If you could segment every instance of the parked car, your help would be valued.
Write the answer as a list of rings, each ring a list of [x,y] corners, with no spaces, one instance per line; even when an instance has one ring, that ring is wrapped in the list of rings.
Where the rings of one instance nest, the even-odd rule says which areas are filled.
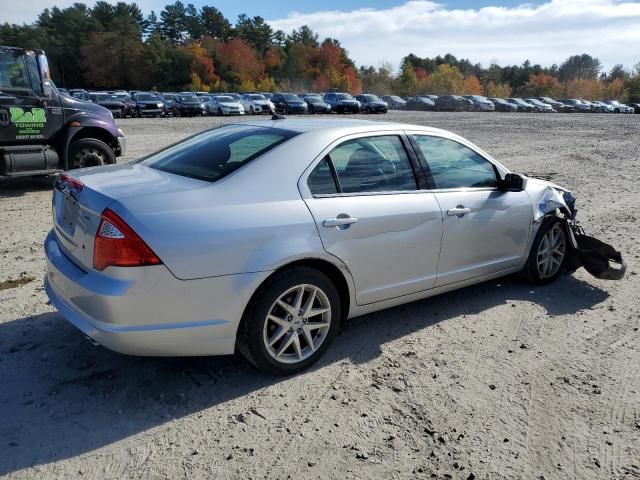
[[[197,116],[195,115],[203,116],[207,114],[207,104],[201,99],[192,93],[189,92],[185,93],[179,93],[173,98],[172,111],[173,116]]]
[[[634,109],[633,108],[621,103],[616,100],[607,100],[603,102],[610,105],[613,107],[613,112],[616,113],[634,113]]]
[[[591,107],[580,100],[578,99],[559,99],[559,101],[567,105],[574,107],[575,111],[579,113],[587,113],[591,112]]]
[[[541,101],[535,98],[526,98],[525,101],[530,104],[537,108],[537,111],[545,113],[555,113],[556,111],[551,105]]]
[[[607,104],[601,101],[592,101],[591,104],[596,107],[596,111],[600,113],[614,113],[614,109],[612,105]]]
[[[285,115],[290,114],[303,114],[308,112],[307,102],[297,95],[290,93],[274,93],[270,100],[274,106],[276,112],[281,113]]]
[[[377,95],[369,94],[360,94],[354,98],[361,103],[360,111],[366,113],[387,113],[388,109],[388,104],[381,99]]]
[[[164,92],[160,94],[164,104],[164,115],[168,115],[173,113],[173,106],[174,100],[177,94],[174,92]]]
[[[157,94],[144,92],[142,93],[135,93],[132,97],[133,104],[132,108],[133,114],[139,118],[144,116],[159,117],[164,113],[164,104],[161,99]]]
[[[325,94],[323,98],[324,102],[330,105],[333,112],[340,113],[359,113],[361,104],[351,94],[343,92],[330,92]]]
[[[324,102],[321,95],[317,94],[302,94],[301,97],[307,104],[308,112],[313,114],[318,113],[331,113],[331,106]]]
[[[553,109],[557,111],[557,112],[570,113],[575,111],[575,107],[563,103],[553,99],[549,97],[532,97],[546,104],[551,105]]]
[[[518,106],[501,98],[493,97],[489,99],[494,105],[496,111],[503,112],[518,112]]]
[[[241,102],[227,94],[223,95],[212,95],[207,105],[208,113],[221,116],[234,115],[245,115],[245,110]]]
[[[539,110],[536,107],[520,98],[515,98],[507,98],[506,101],[513,104],[518,108],[517,112],[534,112]]]
[[[273,107],[271,103],[264,95],[257,93],[246,93],[241,96],[241,103],[246,113],[255,114],[270,113]]]
[[[640,112],[640,103],[630,103],[629,106],[630,107],[634,109],[634,113],[637,114],[639,114]]]
[[[121,118],[125,116],[125,107],[123,102],[119,100],[116,96],[111,94],[105,93],[96,92],[89,95],[91,102],[104,107],[108,109],[114,117],[118,117]]]
[[[455,95],[440,95],[435,101],[435,107],[436,111],[471,111],[473,107],[473,103],[472,101],[461,96]]]
[[[70,89],[69,92],[70,96],[77,99],[86,101],[90,101],[89,91],[88,93],[85,89]]]
[[[47,265],[44,288],[53,306],[80,331],[105,347],[123,354],[161,356],[233,354],[236,349],[257,367],[275,374],[290,374],[308,368],[327,351],[343,320],[518,272],[532,284],[548,284],[561,276],[571,240],[567,232],[575,215],[574,200],[568,191],[551,183],[514,174],[476,146],[452,133],[420,126],[358,121],[281,120],[231,124],[202,132],[135,162],[61,174],[54,187],[53,229],[44,240]],[[408,152],[414,149],[424,162],[414,162]]]
[[[406,101],[405,110],[416,111],[430,111],[435,110],[435,102],[429,98],[420,96],[421,97],[411,97]]]
[[[387,103],[389,109],[394,110],[404,109],[406,105],[406,101],[400,97],[395,95],[388,95],[380,97]]]
[[[472,111],[495,111],[495,107],[494,103],[487,98],[483,96],[479,95],[464,95],[463,97],[471,101],[473,105],[472,106]]]

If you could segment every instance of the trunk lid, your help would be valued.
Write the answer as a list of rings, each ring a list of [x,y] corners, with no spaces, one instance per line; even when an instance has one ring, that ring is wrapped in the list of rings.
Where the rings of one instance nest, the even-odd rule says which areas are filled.
[[[61,249],[77,266],[87,271],[93,268],[93,253],[95,236],[101,220],[101,213],[115,201],[136,196],[153,195],[210,186],[208,182],[182,177],[136,164],[125,164],[76,170],[59,177],[55,183],[53,193],[53,219],[54,229]]]

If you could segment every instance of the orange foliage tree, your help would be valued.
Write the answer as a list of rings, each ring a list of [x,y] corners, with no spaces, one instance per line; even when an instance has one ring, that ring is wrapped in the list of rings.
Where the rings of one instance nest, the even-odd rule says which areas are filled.
[[[481,95],[483,90],[481,83],[477,77],[473,75],[465,77],[463,83],[463,89],[465,94]]]

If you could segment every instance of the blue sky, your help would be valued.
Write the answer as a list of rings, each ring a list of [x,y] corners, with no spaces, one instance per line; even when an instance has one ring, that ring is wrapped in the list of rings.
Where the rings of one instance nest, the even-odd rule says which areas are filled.
[[[252,0],[181,0],[201,7],[207,4],[217,6],[233,23],[240,13],[263,16],[274,29],[281,29],[288,32],[307,24],[323,38],[329,37],[339,39],[357,64],[378,66],[385,62],[397,67],[402,57],[410,53],[425,57],[448,53],[487,65],[494,61],[501,65],[520,64],[525,60],[544,65],[559,64],[570,55],[588,53],[600,59],[607,70],[619,62],[629,69],[640,62],[640,0],[412,0],[306,0],[284,1]],[[63,9],[78,0],[1,0],[0,22],[31,23],[43,9],[55,5]],[[172,0],[136,0],[144,12],[159,11]],[[90,6],[96,0],[84,0]],[[119,0],[106,0],[114,4]]]
[[[228,18],[235,19],[240,13],[246,13],[252,16],[259,15],[265,18],[279,18],[284,17],[292,11],[303,13],[311,13],[321,10],[354,10],[365,8],[384,9],[405,3],[404,1],[392,0],[324,0],[320,3],[316,0],[298,0],[294,2],[254,0],[243,1],[225,0],[218,0],[214,2],[203,0],[181,0],[185,3],[192,3],[197,6],[212,4],[222,11]],[[538,4],[542,1],[504,0],[456,0],[448,1],[444,0],[440,2],[453,9],[462,8],[479,8],[492,5],[505,6],[512,6],[524,3]]]

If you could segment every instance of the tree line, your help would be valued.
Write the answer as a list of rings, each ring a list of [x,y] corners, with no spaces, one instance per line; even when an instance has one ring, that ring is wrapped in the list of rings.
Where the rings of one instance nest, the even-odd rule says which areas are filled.
[[[308,25],[288,33],[273,29],[262,17],[240,14],[234,24],[213,6],[196,7],[177,1],[145,16],[135,3],[98,1],[92,9],[80,2],[62,10],[57,7],[43,10],[32,25],[20,25],[5,23],[0,25],[0,44],[43,49],[47,52],[54,80],[61,86],[81,88],[108,89],[242,91],[306,90],[323,91],[333,88],[354,93],[367,92],[408,96],[427,93],[440,94],[481,94],[500,97],[525,96],[575,97],[588,99],[611,98],[640,102],[640,63],[630,71],[619,65],[604,73],[599,60],[587,54],[571,56],[559,66],[544,67],[525,61],[522,65],[500,66],[494,61],[489,67],[450,55],[422,58],[413,54],[403,57],[397,70],[387,62],[378,67],[362,66],[358,69],[345,48],[334,38],[321,39]]]

